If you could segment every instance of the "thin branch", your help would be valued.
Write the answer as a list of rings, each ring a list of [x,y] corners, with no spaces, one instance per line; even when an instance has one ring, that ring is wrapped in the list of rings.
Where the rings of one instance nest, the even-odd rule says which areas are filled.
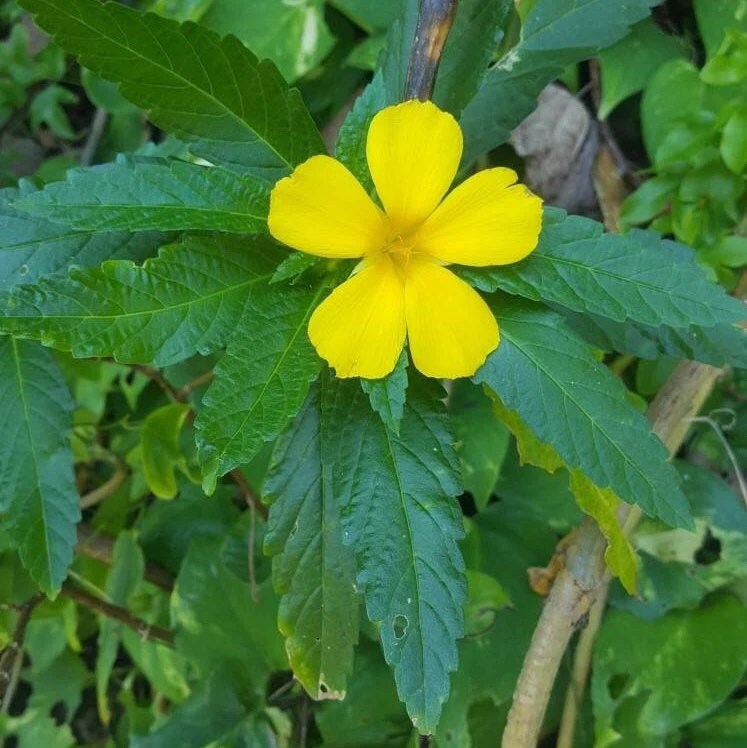
[[[103,600],[67,582],[62,586],[61,594],[94,611],[119,622],[137,632],[143,640],[152,640],[172,647],[174,643],[172,632],[161,627],[149,623],[133,615],[126,609]]]
[[[0,705],[0,714],[7,714],[11,706],[19,681],[23,663],[24,653],[23,647],[27,628],[34,609],[45,597],[41,594],[37,594],[18,607],[19,615],[12,638],[0,656],[0,697],[3,701]]]
[[[431,97],[442,53],[457,10],[457,0],[421,0],[420,10],[408,68],[404,94],[405,100],[414,99],[427,100]]]
[[[84,524],[79,524],[78,529],[78,538],[76,552],[109,565],[113,563],[114,538],[106,534],[96,531]],[[168,593],[172,592],[174,588],[174,578],[167,570],[154,562],[148,561],[145,566],[144,575],[146,580]]]
[[[268,514],[267,508],[257,496],[247,481],[243,473],[240,469],[237,468],[229,472],[230,477],[238,487],[244,499],[249,507],[254,509],[259,516],[266,521]]]
[[[566,567],[558,574],[533,635],[518,681],[502,742],[503,748],[532,748],[536,746],[550,693],[561,661],[576,626],[584,624],[595,600],[604,598],[606,573],[604,558],[606,542],[594,521],[586,520],[578,530],[569,550]],[[706,365],[687,361],[679,364],[650,405],[648,413],[654,431],[668,448],[670,455],[674,455],[683,442],[691,421],[706,400],[722,370]],[[627,508],[629,513],[622,518],[626,531],[631,531],[634,523],[636,508]]]
[[[190,381],[177,391],[175,398],[181,402],[186,402],[193,391],[199,387],[212,381],[214,377],[214,373],[210,370]]]
[[[124,482],[128,474],[128,469],[125,463],[117,459],[115,471],[111,477],[105,482],[91,491],[80,497],[80,509],[86,509],[95,506],[106,498],[114,494]]]
[[[172,399],[178,402],[184,402],[180,395],[180,390],[173,385],[165,378],[160,370],[148,366],[137,364],[128,364],[130,368],[143,374],[156,384]]]
[[[94,115],[86,142],[81,150],[79,160],[82,167],[90,166],[93,161],[94,156],[100,141],[104,133],[109,116],[106,110],[101,108],[97,108]]]

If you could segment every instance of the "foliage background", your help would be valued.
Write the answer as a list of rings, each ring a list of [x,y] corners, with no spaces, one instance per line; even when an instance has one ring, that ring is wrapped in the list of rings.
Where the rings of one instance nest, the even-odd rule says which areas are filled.
[[[29,423],[29,443],[49,457],[36,496],[28,476],[30,455],[10,439],[0,449],[4,478],[0,494],[0,641],[7,684],[0,725],[8,745],[259,746],[416,746],[417,737],[379,646],[377,626],[352,616],[344,588],[335,597],[342,612],[321,656],[330,684],[315,696],[334,696],[347,675],[347,653],[359,639],[345,699],[313,701],[290,672],[286,646],[299,679],[311,682],[318,663],[304,680],[303,604],[304,550],[325,530],[301,489],[319,482],[319,458],[297,448],[324,431],[317,405],[324,400],[340,419],[363,418],[375,446],[383,425],[368,406],[368,398],[403,441],[448,442],[438,422],[423,430],[415,416],[430,387],[409,371],[407,411],[388,393],[318,382],[289,432],[272,444],[286,423],[270,406],[261,416],[270,437],[220,441],[226,430],[206,410],[244,418],[252,400],[237,404],[237,385],[264,352],[240,341],[223,354],[225,332],[239,317],[244,299],[277,273],[272,262],[252,276],[267,244],[240,236],[254,222],[252,185],[235,171],[199,186],[188,163],[164,173],[155,159],[188,155],[185,142],[148,124],[142,110],[40,33],[15,2],[3,2],[0,53],[1,181],[0,290],[41,282],[40,289],[13,296],[21,311],[61,297],[40,316],[64,318],[80,305],[146,303],[148,285],[174,272],[176,250],[167,248],[144,269],[126,262],[96,268],[104,259],[140,262],[171,241],[187,219],[192,229],[234,231],[236,238],[195,237],[178,247],[182,268],[210,270],[216,289],[230,288],[221,304],[194,309],[196,335],[167,320],[156,344],[135,326],[37,322],[25,311],[24,335],[36,324],[47,347],[19,337],[0,337],[0,422],[6,435]],[[630,19],[601,2],[586,2],[584,25],[564,1],[464,3],[451,43],[481,51],[467,69],[445,64],[434,96],[438,104],[460,112],[474,158],[531,169],[506,142],[546,84],[558,78],[595,117],[570,132],[580,150],[591,149],[590,169],[570,180],[579,186],[562,207],[604,218],[609,229],[653,228],[695,248],[700,265],[735,296],[744,292],[747,34],[747,12],[742,1],[679,2],[631,3]],[[581,711],[577,745],[738,746],[747,739],[745,595],[747,526],[737,473],[747,450],[743,370],[733,368],[719,382],[674,464],[693,512],[695,533],[645,518],[634,536],[640,559],[635,597],[616,582],[594,653],[592,684]],[[459,543],[467,568],[466,636],[458,643],[459,664],[432,745],[494,745],[503,727],[519,669],[543,601],[526,572],[547,565],[559,540],[583,519],[562,466],[550,473],[537,445],[476,382],[456,382],[447,398],[457,440],[465,534]],[[234,35],[296,84],[329,146],[337,140],[337,153],[364,179],[360,130],[375,109],[399,95],[415,5],[398,2],[239,0],[158,0],[125,4]],[[642,411],[682,357],[745,365],[743,341],[729,328],[660,329],[658,312],[689,324],[695,309],[656,299],[657,314],[632,323],[587,314],[591,301],[548,280],[542,265],[515,271],[472,278],[482,290],[529,288],[576,313],[562,312],[628,389],[627,399]],[[289,257],[280,275],[305,278],[289,288],[289,307],[267,306],[266,316],[294,330],[321,293],[314,270]],[[128,184],[141,203],[100,217],[70,198]],[[312,351],[300,351],[278,397],[299,407],[319,367]],[[548,215],[548,253],[559,239],[606,251],[585,218],[561,224]],[[36,593],[60,588],[74,540],[64,535],[78,518],[68,501],[39,502],[48,495],[73,496],[81,511],[75,555],[60,596],[43,600]],[[545,725],[549,745],[557,728],[570,662],[562,671]],[[286,490],[298,496],[298,506],[268,525],[265,504]],[[199,210],[199,220],[179,210],[148,211],[169,191]],[[547,346],[559,333],[541,327],[531,309],[515,319]],[[96,183],[81,173],[62,182],[69,167],[112,162]],[[557,145],[557,130],[535,145],[542,164]],[[494,61],[491,84],[472,98],[478,72]],[[39,530],[38,515],[45,505],[69,507]],[[228,375],[204,400],[214,370]],[[551,190],[551,178],[539,170],[535,188]],[[347,114],[378,62],[380,71]],[[226,206],[236,208],[235,225],[226,225]],[[551,26],[540,23],[548,7],[556,15]],[[519,381],[520,361],[504,360]],[[459,480],[451,477],[445,490],[457,495]],[[39,193],[40,186],[60,181],[57,191]],[[597,304],[626,306],[601,294]],[[344,429],[330,443],[343,450]],[[484,109],[500,113],[485,126]],[[62,215],[75,230],[59,230]],[[407,383],[404,359],[396,375]],[[17,526],[30,529],[19,543]],[[117,282],[129,290],[118,300]]]

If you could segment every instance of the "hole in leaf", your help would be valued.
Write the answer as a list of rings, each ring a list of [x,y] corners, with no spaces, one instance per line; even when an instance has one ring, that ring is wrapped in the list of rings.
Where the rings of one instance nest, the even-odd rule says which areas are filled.
[[[719,560],[721,556],[721,543],[719,539],[714,536],[708,527],[702,543],[699,549],[694,553],[694,562],[700,565],[709,565]]]
[[[609,694],[612,699],[617,700],[623,692],[630,678],[629,674],[625,673],[617,673],[608,680],[607,687]]]
[[[406,616],[397,614],[393,620],[393,630],[395,638],[398,640],[402,639],[405,635],[407,631],[409,625],[409,621]]]

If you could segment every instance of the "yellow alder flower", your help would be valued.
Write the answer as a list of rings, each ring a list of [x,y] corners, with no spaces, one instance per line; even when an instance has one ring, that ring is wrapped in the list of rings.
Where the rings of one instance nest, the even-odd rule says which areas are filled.
[[[471,266],[505,265],[522,259],[536,247],[541,226],[541,200],[517,182],[516,172],[506,168],[490,168],[471,176],[444,198],[457,172],[463,149],[462,131],[454,118],[431,103],[413,100],[380,110],[373,119],[367,136],[366,157],[383,211],[344,165],[329,156],[319,155],[308,159],[273,187],[268,224],[274,238],[304,253],[327,258],[362,258],[355,271],[316,308],[309,322],[309,336],[319,355],[335,369],[338,377],[382,378],[393,370],[407,338],[413,362],[423,374],[441,379],[473,375],[499,343],[499,327],[487,304],[476,291],[444,266],[452,263]]]

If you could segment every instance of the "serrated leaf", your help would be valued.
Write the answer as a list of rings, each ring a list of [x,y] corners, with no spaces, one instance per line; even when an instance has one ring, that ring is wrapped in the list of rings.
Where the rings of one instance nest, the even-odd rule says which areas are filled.
[[[68,172],[66,181],[50,184],[42,190],[16,201],[15,207],[39,218],[66,224],[80,230],[109,231],[122,229],[130,231],[157,230],[212,230],[236,233],[261,233],[265,232],[269,200],[268,184],[259,178],[216,167],[207,167],[181,161],[120,159],[116,162],[86,169],[76,169]]]
[[[172,20],[153,15],[144,15],[116,3],[101,4],[95,0],[23,0],[22,4],[66,52],[78,56],[82,64],[107,79],[117,82],[123,95],[133,103],[146,110],[152,122],[168,132],[194,143],[193,151],[212,161],[231,164],[270,178],[276,178],[310,156],[323,150],[321,137],[297,91],[290,89],[272,63],[259,60],[234,36],[222,38],[205,27],[189,23],[181,25]]]
[[[308,338],[307,329],[309,317],[323,296],[324,284],[309,288],[300,286],[286,287],[274,286],[258,294],[248,302],[246,313],[235,331],[224,356],[214,370],[215,377],[205,395],[195,423],[199,459],[203,469],[203,486],[211,494],[218,478],[239,464],[249,462],[264,444],[277,436],[302,405],[310,383],[317,375],[322,365]]]
[[[106,260],[115,259],[127,259],[138,262],[143,260],[155,253],[156,249],[167,241],[169,235],[161,232],[145,232],[135,235],[122,231],[79,231],[66,226],[30,216],[14,208],[12,204],[18,197],[33,194],[33,189],[26,183],[22,189],[8,188],[0,191],[0,290],[7,290],[16,285],[31,284],[43,277],[67,274],[70,265],[95,266]]]
[[[381,623],[380,636],[386,660],[393,668],[398,692],[419,732],[433,732],[449,690],[449,674],[457,665],[456,640],[463,635],[463,604],[466,594],[464,564],[456,542],[462,535],[461,511],[455,498],[461,491],[453,441],[439,393],[425,383],[411,384],[399,437],[387,429],[370,407],[358,383],[327,378],[322,379],[322,433],[328,436],[323,456],[326,482],[342,508],[344,541],[354,547],[358,572],[357,583],[364,593],[368,618]]]
[[[506,267],[464,269],[460,275],[483,291],[499,289],[535,300],[558,305],[577,311],[605,317],[621,322],[629,319],[652,326],[688,327],[692,325],[710,325],[739,321],[747,315],[740,301],[726,295],[722,287],[709,281],[689,250],[672,242],[662,241],[656,234],[636,230],[624,235],[605,233],[602,224],[592,220],[551,209],[545,211],[544,226],[537,249],[522,262]]]
[[[621,382],[602,364],[595,359],[590,349],[570,332],[557,314],[516,300],[493,299],[493,309],[501,327],[501,343],[473,379],[490,387],[509,409],[516,411],[541,442],[550,443],[569,468],[578,468],[602,489],[609,488],[624,501],[637,504],[648,514],[674,526],[691,527],[692,521],[687,501],[680,489],[677,474],[669,463],[666,448],[653,433],[645,417],[628,402]]]
[[[360,379],[362,389],[369,396],[370,404],[374,411],[378,413],[385,425],[395,433],[399,434],[399,427],[403,415],[408,381],[407,371],[408,363],[407,351],[403,350],[393,371],[384,378],[374,380]]]
[[[605,552],[605,562],[613,574],[619,578],[626,591],[631,595],[635,595],[638,560],[636,553],[617,520],[617,512],[620,502],[617,496],[608,489],[600,489],[579,470],[570,470],[570,487],[580,508],[595,520],[609,543]]]
[[[536,0],[522,26],[520,41],[493,66],[484,77],[475,97],[469,102],[459,121],[465,134],[465,149],[463,164],[470,164],[478,156],[506,142],[512,130],[535,108],[537,96],[544,87],[560,75],[565,68],[595,55],[598,51],[615,43],[629,32],[630,26],[646,17],[659,0],[638,0],[612,5],[606,0]]]
[[[264,545],[265,554],[273,556],[273,579],[276,591],[281,595],[278,625],[286,640],[286,651],[295,676],[314,699],[343,699],[353,664],[353,650],[358,638],[359,601],[355,589],[355,570],[352,550],[343,544],[341,521],[338,505],[323,479],[320,391],[318,385],[313,387],[294,423],[278,444],[264,489],[265,496],[271,505]]]
[[[78,507],[79,498],[73,475],[73,459],[68,439],[72,426],[73,404],[62,374],[50,352],[34,343],[3,336],[0,340],[0,425],[3,435],[0,445],[0,514],[12,542],[18,549],[22,562],[41,589],[49,595],[55,595],[59,590],[73,556],[76,539],[75,527],[80,515]]]
[[[158,256],[139,267],[128,261],[110,261],[95,269],[71,271],[70,278],[44,281],[37,285],[17,288],[12,292],[0,321],[0,329],[17,331],[21,335],[38,338],[48,345],[73,352],[76,357],[111,356],[122,362],[164,366],[185,359],[197,352],[204,354],[217,349],[231,336],[248,300],[256,290],[268,282],[277,263],[284,255],[269,239],[191,237],[161,249]]]
[[[629,323],[621,323],[595,316],[563,312],[571,328],[593,346],[602,350],[631,354],[643,359],[656,359],[662,354],[699,361],[717,366],[730,365],[747,369],[747,331],[737,326],[725,324],[708,327],[693,326],[686,328],[675,329],[663,327],[651,327]]]

